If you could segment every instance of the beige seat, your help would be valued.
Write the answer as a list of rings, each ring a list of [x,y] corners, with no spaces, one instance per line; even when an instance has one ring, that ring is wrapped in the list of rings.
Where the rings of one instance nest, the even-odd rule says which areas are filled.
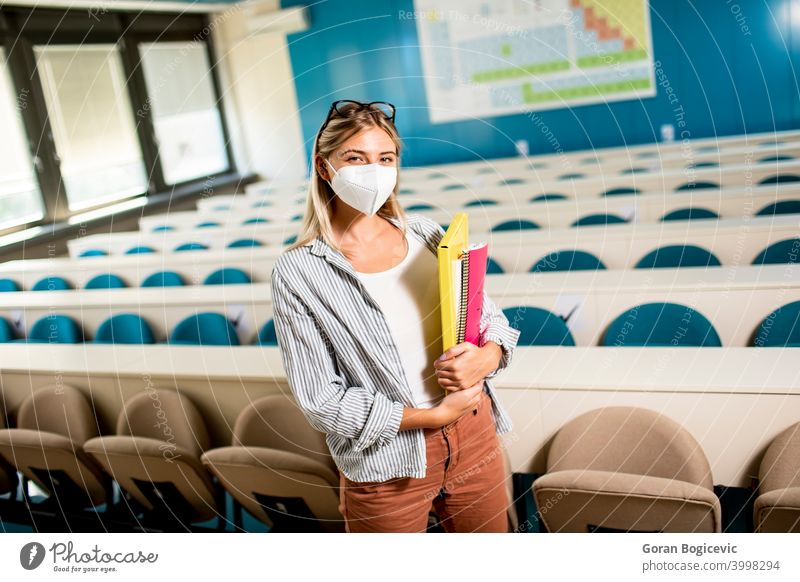
[[[768,448],[761,463],[759,473],[759,497],[755,500],[754,513],[755,532],[774,533],[800,533],[800,422],[791,426],[776,437]]]
[[[123,489],[145,509],[149,520],[173,524],[189,524],[208,520],[219,515],[220,497],[208,473],[198,459],[209,446],[208,431],[201,414],[190,400],[175,390],[160,389],[141,392],[125,402],[117,421],[116,435],[93,438],[84,444],[84,448]]]
[[[631,531],[640,532],[719,532],[721,528],[721,512],[719,500],[714,493],[710,465],[699,444],[685,429],[670,419],[650,410],[628,407],[608,407],[592,411],[575,418],[560,429],[554,439],[547,456],[547,472],[533,483],[534,496],[544,525],[551,532]]]
[[[293,399],[283,395],[270,395],[256,400],[242,411],[235,422],[232,446],[211,450],[202,455],[202,462],[214,473],[225,488],[244,508],[275,531],[332,532],[344,532],[344,520],[338,509],[339,495],[339,474],[325,440],[325,435],[310,426]]]
[[[18,482],[17,474],[14,468],[1,457],[0,458],[0,495],[6,494],[15,490],[17,486]],[[6,415],[4,409],[0,405],[0,430],[7,428]]]
[[[84,453],[82,446],[85,442],[98,434],[97,423],[92,407],[82,392],[73,386],[61,385],[42,388],[36,391],[23,402],[17,413],[17,428],[0,429],[0,455],[10,464],[41,488],[61,507],[85,507],[96,506],[110,500],[110,481],[95,462]]]

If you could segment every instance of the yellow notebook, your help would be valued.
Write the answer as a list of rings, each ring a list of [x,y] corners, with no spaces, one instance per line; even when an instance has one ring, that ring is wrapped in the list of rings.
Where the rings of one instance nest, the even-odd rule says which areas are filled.
[[[463,250],[468,244],[468,214],[462,212],[455,215],[439,244],[437,250],[440,297],[440,306],[442,325],[443,352],[457,344],[459,319],[457,314],[458,302],[457,286],[461,285],[461,263],[460,258]]]

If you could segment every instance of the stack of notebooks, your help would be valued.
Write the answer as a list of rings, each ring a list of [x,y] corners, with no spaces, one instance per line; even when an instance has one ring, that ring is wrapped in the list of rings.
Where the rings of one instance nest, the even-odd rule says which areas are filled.
[[[479,346],[480,328],[483,300],[483,292],[488,256],[488,246],[486,242],[469,244],[468,227],[468,214],[457,212],[438,246],[437,253],[439,272],[440,305],[442,324],[443,350],[465,341]]]

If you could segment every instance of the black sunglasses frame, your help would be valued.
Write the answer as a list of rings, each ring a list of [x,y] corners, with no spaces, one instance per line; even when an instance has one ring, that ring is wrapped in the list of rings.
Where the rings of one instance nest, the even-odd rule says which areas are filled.
[[[381,113],[392,123],[394,123],[396,111],[395,105],[384,101],[375,101],[367,103],[351,100],[344,100],[340,100],[334,101],[331,105],[325,120],[319,131],[320,134],[327,126],[333,116],[334,112],[340,113],[337,108],[338,105],[344,103],[352,103],[359,106],[359,109],[367,109]],[[391,116],[386,115],[382,110],[372,110],[371,106],[376,104],[388,105],[392,111]]]

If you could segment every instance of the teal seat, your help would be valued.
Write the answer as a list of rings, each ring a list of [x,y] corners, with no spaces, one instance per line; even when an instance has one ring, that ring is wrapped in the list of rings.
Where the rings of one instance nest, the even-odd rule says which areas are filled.
[[[4,279],[0,279],[0,292],[16,292],[21,290],[21,289],[17,282],[11,279],[7,278],[2,278]]]
[[[94,277],[87,282],[84,289],[109,289],[124,288],[128,286],[118,275],[107,273],[109,274],[101,274]]]
[[[9,321],[2,317],[0,317],[0,343],[5,343],[12,342],[17,340],[17,336],[16,332],[14,328],[9,322]]]
[[[592,214],[579,218],[570,225],[573,227],[596,226],[601,225],[628,223],[625,219],[617,215],[601,213]]]
[[[231,209],[231,205],[217,205],[213,207],[213,210],[218,211],[227,211]]]
[[[640,190],[636,188],[630,187],[621,187],[617,188],[613,188],[605,191],[600,196],[613,196],[632,195],[639,194]]]
[[[625,175],[629,175],[646,173],[650,172],[649,168],[645,167],[630,167],[620,171],[620,174]]]
[[[530,199],[530,202],[541,202],[561,200],[565,200],[568,198],[566,195],[558,193],[545,193],[536,196]]]
[[[442,188],[442,191],[448,191],[461,190],[466,189],[466,186],[462,184],[448,184]]]
[[[261,217],[254,217],[252,218],[247,219],[241,223],[243,225],[258,224],[262,224],[270,222],[265,218]]]
[[[94,339],[94,343],[126,344],[154,344],[156,341],[152,330],[150,326],[143,318],[138,315],[130,313],[121,313],[113,316],[104,321],[100,326]]]
[[[271,319],[266,322],[259,332],[257,339],[257,345],[277,346],[278,342],[274,324],[274,320]]]
[[[787,214],[796,214],[800,213],[800,200],[786,200],[769,204],[757,212],[757,216],[767,216]]]
[[[486,274],[502,274],[504,271],[502,267],[493,259],[491,257],[487,257],[487,261]]]
[[[152,232],[161,232],[174,231],[177,229],[173,226],[169,225],[160,225],[160,226],[153,227]]]
[[[427,175],[428,179],[434,179],[445,178],[448,176],[442,172],[435,171]]]
[[[163,271],[159,272],[153,273],[145,278],[141,283],[141,287],[177,287],[186,285],[184,278],[179,273],[172,271]]]
[[[414,194],[416,190],[409,188],[403,188],[397,193],[400,195],[407,195]]]
[[[207,250],[208,246],[200,243],[194,242],[187,242],[189,243],[184,243],[175,248],[174,251],[179,252],[190,251]]]
[[[564,320],[558,316],[546,310],[537,307],[527,306],[518,306],[502,309],[509,322],[510,326],[520,331],[517,345],[530,346],[560,345],[567,346],[575,346],[574,339]]]
[[[702,181],[698,182],[688,182],[681,185],[675,188],[675,192],[684,191],[696,190],[711,189],[718,189],[721,187],[718,183],[707,181]]]
[[[686,169],[697,168],[701,168],[718,167],[719,165],[718,163],[710,161],[702,161],[704,162],[699,162],[695,164],[688,164]]]
[[[298,221],[302,219],[303,218],[303,214],[296,214],[298,215],[294,215],[291,219],[291,221]]]
[[[251,208],[260,208],[267,207],[272,205],[270,201],[266,200],[261,200],[256,202],[251,205]]]
[[[502,186],[509,186],[525,184],[526,182],[527,181],[521,178],[511,178],[502,181],[497,185]]]
[[[529,164],[528,168],[534,170],[547,168],[549,166],[545,163],[541,162],[533,162]]]
[[[692,245],[670,245],[655,249],[643,257],[635,266],[635,268],[666,268],[699,267],[720,266],[721,264],[717,257],[709,251],[700,247]]]
[[[413,204],[406,207],[405,210],[409,212],[413,211],[424,210],[432,210],[435,208],[431,205],[426,203],[421,203],[419,204]]]
[[[619,315],[606,329],[602,342],[603,346],[628,347],[721,347],[721,341],[714,327],[702,314],[687,306],[671,303],[650,303],[634,307]]]
[[[82,257],[106,256],[109,254],[105,251],[100,249],[86,249],[77,256]]]
[[[236,330],[228,318],[221,314],[213,312],[205,312],[190,316],[179,322],[172,332],[168,340],[169,344],[212,345],[237,346],[240,344]]]
[[[292,244],[297,241],[297,235],[292,235],[283,241],[283,245],[288,245]]]
[[[491,228],[492,232],[501,231],[525,230],[532,229],[538,229],[540,228],[538,224],[532,221],[524,219],[512,219],[500,223]]]
[[[558,177],[557,180],[563,181],[568,180],[573,180],[582,179],[586,177],[586,175],[582,173],[567,173],[569,174],[564,174]]]
[[[79,325],[70,317],[66,315],[53,313],[43,317],[36,321],[31,328],[25,341],[33,343],[47,343],[70,344],[81,343],[84,339],[83,333]]]
[[[443,223],[445,224],[440,224],[441,228],[446,232],[449,226],[449,224]]]
[[[776,242],[770,245],[760,252],[758,256],[752,262],[753,265],[794,263],[800,262],[800,238],[794,238]]]
[[[463,205],[466,207],[485,206],[490,206],[497,205],[499,201],[492,199],[475,199],[477,200],[472,200]]]
[[[565,250],[551,253],[539,259],[530,269],[531,272],[557,272],[587,270],[602,270],[606,268],[602,261],[594,255],[585,251],[575,250]]]
[[[199,223],[195,226],[198,228],[213,228],[221,226],[222,225],[218,222],[214,221],[206,221]]]
[[[154,253],[156,252],[154,248],[147,246],[136,246],[126,250],[124,254],[128,255],[137,254]]]
[[[239,239],[227,245],[227,248],[237,248],[254,247],[258,247],[263,246],[263,243],[257,240],[249,238]]]
[[[33,291],[69,290],[73,288],[69,282],[63,278],[58,276],[48,276],[36,282],[32,288]]]
[[[761,157],[756,163],[764,163],[786,161],[791,161],[795,159],[794,157],[786,155],[775,155],[771,156]]]
[[[218,285],[241,284],[249,284],[252,282],[250,276],[245,272],[238,268],[221,268],[208,275],[203,282],[204,285]]]
[[[700,208],[681,208],[670,212],[661,217],[660,221],[677,221],[686,220],[709,219],[719,219],[719,215],[711,210]]]
[[[800,347],[800,300],[782,306],[771,313],[765,318],[755,331],[752,345],[760,347]]]
[[[778,174],[766,178],[760,181],[758,185],[776,185],[781,184],[796,183],[800,182],[800,175],[792,174]]]

